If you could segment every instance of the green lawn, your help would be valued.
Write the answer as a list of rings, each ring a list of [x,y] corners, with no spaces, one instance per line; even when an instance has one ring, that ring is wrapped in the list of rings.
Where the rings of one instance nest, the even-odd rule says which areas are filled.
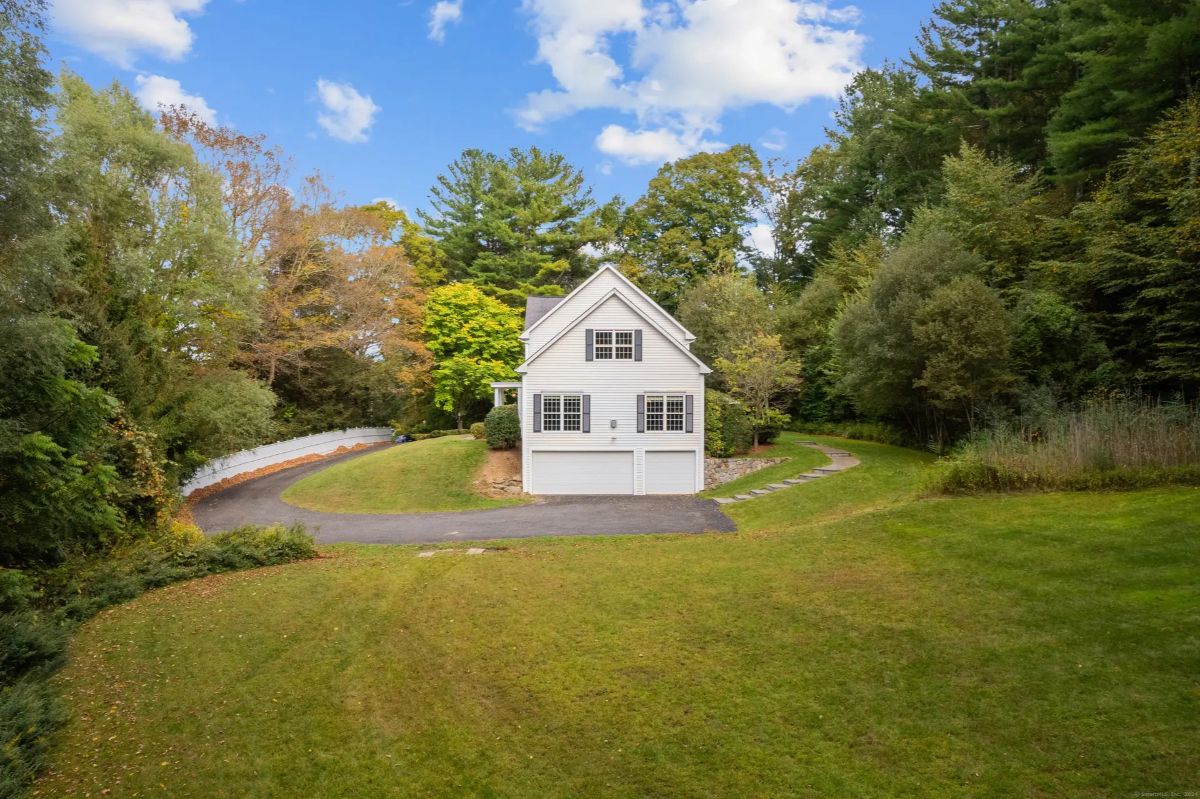
[[[338,546],[317,561],[206,579],[157,591],[90,621],[73,641],[71,663],[60,677],[75,716],[52,771],[38,787],[47,796],[282,797],[782,797],[1093,797],[1196,790],[1200,764],[1200,490],[1179,488],[1104,494],[1054,494],[917,500],[923,454],[873,444],[841,441],[864,460],[862,467],[730,508],[743,533],[491,542],[485,555],[418,558],[414,547]]]
[[[282,499],[289,504],[316,511],[348,513],[406,513],[481,509],[522,503],[528,500],[521,498],[492,499],[479,494],[471,484],[488,455],[484,441],[455,436],[424,440],[393,447],[337,464],[297,481],[284,491]]]
[[[727,497],[765,486],[770,483],[793,477],[830,462],[829,458],[813,448],[802,446],[795,442],[816,440],[809,436],[788,432],[783,432],[776,443],[752,457],[771,458],[789,458],[785,462],[766,467],[749,475],[718,486],[701,494],[708,497]]]

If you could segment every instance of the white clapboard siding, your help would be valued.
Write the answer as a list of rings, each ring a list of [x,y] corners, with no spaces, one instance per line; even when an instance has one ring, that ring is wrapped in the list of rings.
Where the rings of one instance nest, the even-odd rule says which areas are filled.
[[[372,444],[390,441],[394,436],[392,428],[353,428],[306,436],[263,446],[215,459],[202,466],[180,489],[185,496],[197,490],[214,484],[228,478],[306,456],[331,453],[342,447],[351,447],[361,444]]]
[[[644,450],[703,450],[704,410],[704,380],[697,363],[615,296],[610,298],[530,364],[523,378],[521,420],[523,438],[525,486],[542,493],[531,481],[532,451],[540,449],[592,449],[632,451],[635,455],[635,494],[644,493]],[[533,396],[554,393],[583,393],[591,396],[591,432],[533,432]],[[657,393],[691,394],[694,398],[693,433],[637,432],[637,395]],[[585,329],[641,329],[643,333],[643,361],[585,361]],[[696,458],[696,486],[702,485],[702,458]],[[586,301],[581,301],[571,319],[590,306]],[[563,329],[555,323],[553,333]]]
[[[652,318],[659,325],[687,346],[683,327],[660,307],[634,289],[611,268],[604,267],[589,283],[580,287],[577,293],[550,311],[529,335],[525,350],[526,357],[536,352],[556,335],[564,326],[616,287],[626,299]],[[645,326],[644,320],[639,320],[639,326]]]

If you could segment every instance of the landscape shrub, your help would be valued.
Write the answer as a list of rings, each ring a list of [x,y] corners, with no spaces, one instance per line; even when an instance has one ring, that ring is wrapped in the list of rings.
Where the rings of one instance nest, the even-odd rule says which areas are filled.
[[[53,743],[54,735],[67,721],[66,709],[53,684],[42,676],[33,675],[0,689],[0,798],[21,797],[44,766],[48,749]]]
[[[802,422],[792,426],[793,431],[810,434],[829,435],[896,446],[909,446],[913,443],[906,432],[892,425],[883,422],[869,421],[844,421],[842,422]]]
[[[469,431],[473,438],[477,440],[485,440],[487,435],[485,422],[477,422],[470,425]]]
[[[745,452],[750,448],[753,438],[753,428],[746,410],[740,402],[718,391],[710,389],[705,392],[705,452],[710,457],[728,457]]]
[[[487,444],[490,449],[508,449],[515,448],[521,440],[520,422],[518,408],[515,404],[507,404],[495,407],[486,415],[485,422]]]
[[[956,452],[936,463],[926,487],[933,493],[955,493],[1020,490],[1084,490],[1143,487],[1166,484],[1200,484],[1200,413],[1195,405],[1115,397],[1093,401],[1078,410],[1056,409],[1001,422],[968,437]]]
[[[15,676],[34,670],[52,670],[60,664],[65,651],[67,632],[63,627],[52,622],[43,615],[32,610],[0,614],[0,675]]]
[[[68,637],[75,626],[108,607],[134,598],[147,590],[195,577],[241,569],[280,564],[316,556],[313,540],[301,525],[262,527],[247,526],[207,538],[193,525],[173,523],[154,540],[144,540],[107,554],[67,562],[33,576],[16,570],[0,569],[0,799],[22,795],[44,764],[46,751],[55,733],[65,722],[67,716],[49,677],[63,663]]]
[[[437,438],[454,435],[462,435],[465,431],[454,429],[445,429],[441,430],[435,430],[424,432],[409,432],[405,433],[399,430],[396,431],[396,435],[407,435],[412,441],[419,441]]]

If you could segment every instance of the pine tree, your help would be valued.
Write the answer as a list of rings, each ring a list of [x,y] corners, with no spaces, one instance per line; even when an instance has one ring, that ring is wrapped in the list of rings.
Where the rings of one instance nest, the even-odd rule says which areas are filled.
[[[431,190],[431,212],[418,212],[429,235],[434,238],[445,257],[446,280],[470,282],[510,304],[520,305],[529,294],[562,294],[588,273],[592,263],[588,250],[605,243],[611,236],[585,183],[583,174],[558,153],[513,148],[505,159],[479,150],[466,150]]]

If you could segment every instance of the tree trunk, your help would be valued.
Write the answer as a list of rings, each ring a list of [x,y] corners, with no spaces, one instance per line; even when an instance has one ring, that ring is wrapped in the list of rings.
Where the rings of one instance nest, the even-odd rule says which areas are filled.
[[[460,412],[456,414],[457,422],[457,430],[462,433],[463,429],[463,414],[464,413]]]
[[[753,440],[752,447],[756,449],[759,445],[759,432],[756,428],[753,433]]]

